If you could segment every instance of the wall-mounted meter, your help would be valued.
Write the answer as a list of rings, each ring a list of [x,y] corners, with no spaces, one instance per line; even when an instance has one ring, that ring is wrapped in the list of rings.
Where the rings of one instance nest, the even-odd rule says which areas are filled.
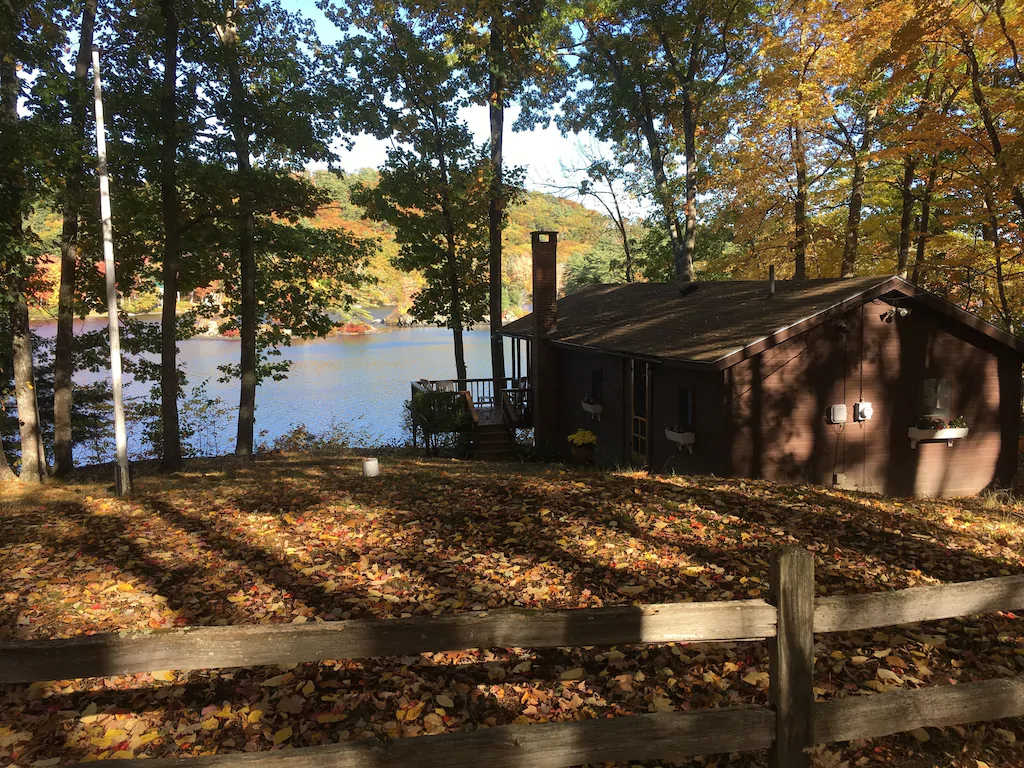
[[[844,424],[847,422],[847,408],[846,404],[837,404],[829,406],[826,416],[828,423],[833,425]]]
[[[870,420],[873,416],[873,407],[870,402],[862,401],[854,404],[854,422],[862,422]]]

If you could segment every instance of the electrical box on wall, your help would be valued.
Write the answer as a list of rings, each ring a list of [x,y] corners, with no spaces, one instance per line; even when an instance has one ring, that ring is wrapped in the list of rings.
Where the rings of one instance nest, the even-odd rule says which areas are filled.
[[[870,420],[873,415],[873,405],[869,402],[864,401],[855,403],[854,408],[854,422],[862,422]]]
[[[827,422],[830,424],[845,424],[847,421],[847,406],[844,404],[837,404],[829,406],[827,413]]]

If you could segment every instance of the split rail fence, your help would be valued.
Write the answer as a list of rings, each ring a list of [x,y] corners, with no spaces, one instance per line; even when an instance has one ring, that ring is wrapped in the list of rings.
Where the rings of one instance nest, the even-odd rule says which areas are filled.
[[[813,702],[813,634],[858,630],[1024,608],[1024,575],[866,595],[815,598],[812,554],[795,546],[775,553],[771,571],[772,599],[628,606],[552,611],[504,609],[445,617],[366,621],[356,620],[296,625],[216,627],[100,635],[0,644],[0,683],[12,684],[147,672],[282,664],[487,648],[538,648],[681,642],[768,640],[770,655],[770,707],[744,706],[531,725],[513,725],[431,736],[400,738],[384,744],[372,740],[275,751],[190,758],[128,761],[139,768],[231,768],[246,766],[357,768],[396,766],[423,768],[553,768],[588,763],[666,759],[734,751],[769,749],[772,768],[808,766],[810,759],[805,749],[815,744],[873,738],[909,730],[1024,715],[1024,676]]]

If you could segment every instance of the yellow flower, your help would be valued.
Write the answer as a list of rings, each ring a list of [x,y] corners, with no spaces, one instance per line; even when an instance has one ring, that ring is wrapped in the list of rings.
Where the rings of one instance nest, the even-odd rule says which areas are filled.
[[[568,436],[568,442],[573,445],[579,447],[596,445],[597,441],[597,436],[591,431],[581,429]]]

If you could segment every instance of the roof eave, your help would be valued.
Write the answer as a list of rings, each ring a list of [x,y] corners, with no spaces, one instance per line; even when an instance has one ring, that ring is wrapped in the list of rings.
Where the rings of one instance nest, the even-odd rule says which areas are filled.
[[[978,332],[1009,348],[1024,359],[1024,339],[1007,332],[934,294],[924,290],[898,276],[893,276],[844,300],[713,361],[700,361],[691,359],[652,357],[563,341],[551,340],[557,346],[590,352],[676,365],[703,370],[724,370],[836,317],[858,306],[893,292],[898,292],[958,321]],[[497,335],[504,337],[533,340],[532,329],[520,332],[503,329]]]
[[[716,370],[724,370],[759,354],[781,343],[867,302],[893,291],[897,291],[909,296],[913,295],[916,289],[911,283],[897,276],[893,276],[876,285],[847,298],[842,301],[751,343],[714,361],[711,366]]]
[[[913,299],[938,312],[958,321],[991,339],[1009,348],[1024,359],[1024,339],[1008,332],[984,320],[937,295],[907,283],[913,289],[911,295]]]

